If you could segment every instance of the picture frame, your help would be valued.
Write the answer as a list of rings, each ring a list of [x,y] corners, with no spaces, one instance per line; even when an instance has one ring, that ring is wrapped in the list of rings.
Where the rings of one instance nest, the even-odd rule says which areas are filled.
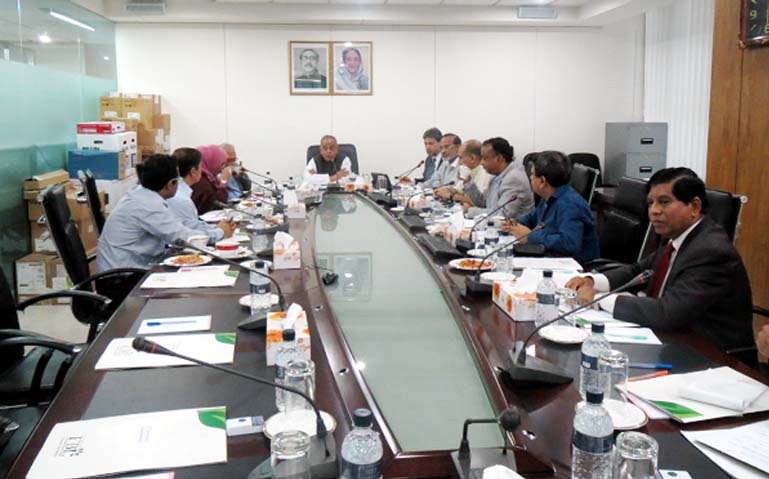
[[[331,42],[333,72],[332,93],[336,95],[372,95],[373,91],[373,43],[369,41],[346,41],[344,42]]]
[[[329,74],[331,62],[331,51],[329,42],[306,41],[289,41],[289,89],[291,95],[329,95],[332,91],[332,80]]]

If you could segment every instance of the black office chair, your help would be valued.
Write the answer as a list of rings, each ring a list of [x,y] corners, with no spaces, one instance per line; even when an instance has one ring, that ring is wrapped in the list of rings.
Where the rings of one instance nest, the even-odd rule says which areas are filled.
[[[356,147],[352,144],[338,144],[339,150],[339,155],[348,157],[350,159],[352,172],[359,175],[359,167]],[[307,153],[306,164],[314,157],[320,154],[320,145],[310,145],[307,150]]]
[[[105,221],[105,217],[103,213],[101,201],[99,197],[95,179],[89,170],[84,171],[78,171],[78,176],[86,196],[94,224],[96,226],[99,236],[102,233]]]
[[[580,164],[575,164],[572,168],[571,178],[569,183],[590,205],[597,181],[598,171]]]
[[[597,185],[602,185],[601,172],[601,168],[600,161],[598,156],[592,153],[572,153],[567,156],[571,161],[573,165],[577,164],[581,164],[590,168],[594,169],[597,173]]]
[[[756,369],[764,374],[769,374],[769,366],[765,363],[758,362],[758,351],[755,344],[745,347],[731,349],[726,351],[727,355],[731,356],[743,363],[754,369]],[[769,318],[769,310],[755,305],[752,308],[753,315],[761,316],[765,318]]]
[[[71,308],[75,317],[83,323],[89,325],[88,342],[94,339],[100,326],[105,323],[131,290],[148,271],[140,268],[120,268],[102,272],[91,276],[88,265],[89,261],[75,224],[72,220],[63,187],[59,185],[51,185],[40,193],[47,224],[68,275],[74,284],[73,289],[85,291],[95,291],[110,298],[112,302],[106,310],[95,308],[92,302],[82,300],[78,298],[73,298]]]
[[[540,152],[530,152],[523,157],[522,164],[524,168],[527,178],[530,177],[534,162],[539,153]],[[542,198],[535,193],[533,193],[535,206],[536,207],[541,199]]]
[[[735,242],[739,232],[742,209],[748,200],[747,196],[741,195],[736,195],[726,191],[711,189],[707,189],[706,192],[708,199],[709,206],[708,215],[718,224],[722,226],[731,240]]]

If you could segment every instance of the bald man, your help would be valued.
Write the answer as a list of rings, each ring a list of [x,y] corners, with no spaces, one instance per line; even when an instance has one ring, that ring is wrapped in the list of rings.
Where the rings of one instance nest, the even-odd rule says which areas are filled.
[[[244,196],[244,192],[250,191],[251,187],[251,181],[246,172],[241,169],[241,163],[238,159],[236,151],[233,145],[228,143],[224,143],[219,145],[227,154],[227,161],[224,167],[228,167],[232,170],[232,175],[227,183],[228,201]]]

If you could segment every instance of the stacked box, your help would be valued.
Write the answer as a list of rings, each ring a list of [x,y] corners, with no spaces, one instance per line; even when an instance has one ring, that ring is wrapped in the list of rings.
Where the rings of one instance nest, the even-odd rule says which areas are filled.
[[[55,254],[32,253],[16,261],[16,281],[17,301],[21,302],[39,295],[54,291],[62,290],[70,288],[72,284],[60,257]],[[70,298],[57,298],[40,302],[35,304],[49,304],[70,303]],[[90,274],[95,273],[95,261],[90,264]],[[86,251],[89,256],[95,254],[95,250]]]
[[[78,178],[78,171],[83,171],[90,170],[96,180],[113,180],[125,178],[130,171],[130,165],[128,164],[127,157],[124,151],[79,150],[70,150],[68,153],[68,167],[70,178]]]
[[[137,145],[137,133],[133,132],[124,132],[112,134],[77,134],[77,147],[81,150],[89,150],[119,152],[125,152],[126,165],[120,175],[125,175],[125,169],[133,167],[138,160],[137,155],[138,150]],[[73,170],[69,166],[70,174]],[[77,178],[75,169],[75,176],[72,178]]]

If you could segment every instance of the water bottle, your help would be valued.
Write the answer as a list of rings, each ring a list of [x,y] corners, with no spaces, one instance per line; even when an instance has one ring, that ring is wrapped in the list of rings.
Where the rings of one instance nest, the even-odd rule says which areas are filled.
[[[485,246],[486,221],[483,219],[478,221],[473,232],[473,238],[471,238],[474,242],[475,249],[483,249]]]
[[[271,280],[254,272],[249,272],[250,288],[250,309],[252,315],[261,312],[267,312],[271,307]],[[268,269],[265,262],[261,260],[254,261],[254,269],[264,274],[268,274]]]
[[[553,274],[552,270],[543,270],[543,278],[538,284],[536,292],[537,299],[535,321],[535,326],[539,327],[546,322],[558,316],[558,304],[556,294],[557,287],[553,279]]]
[[[285,374],[288,363],[296,359],[302,359],[305,357],[298,348],[295,339],[295,333],[294,329],[283,329],[282,334],[283,342],[279,345],[275,361],[276,370],[275,371],[275,383],[285,385]],[[286,405],[285,395],[290,394],[281,389],[276,388],[276,406],[279,411],[285,411]]]
[[[582,397],[586,398],[586,392],[602,392],[606,390],[606,385],[608,378],[608,374],[599,372],[598,365],[598,360],[601,353],[611,349],[611,345],[608,340],[604,337],[604,331],[605,327],[603,323],[592,323],[591,327],[592,335],[582,343],[579,390]]]
[[[256,215],[260,215],[264,216],[264,207],[262,202],[261,201],[257,201],[253,209],[252,214]]]
[[[500,236],[499,235],[498,247],[500,248],[504,245],[508,245],[507,247],[499,251],[496,255],[496,271],[500,272],[511,273],[513,269],[513,247],[510,243],[514,242],[515,240],[509,232],[503,230],[499,232]]]
[[[579,404],[574,418],[572,446],[572,479],[611,479],[612,475],[613,440],[613,425],[609,412],[602,406],[603,392],[588,392],[586,402]]]
[[[354,411],[353,422],[354,428],[346,435],[341,446],[340,463],[340,477],[344,479],[377,479],[382,478],[382,463],[383,449],[381,440],[378,433],[372,430],[373,415],[369,409],[357,409]]]
[[[296,186],[295,181],[293,176],[289,176],[288,185],[286,186],[290,187],[294,187]]]
[[[494,225],[492,221],[488,221],[486,230],[484,236],[484,241],[486,254],[490,253],[496,246],[498,242],[499,238],[499,233],[497,229]]]
[[[265,250],[269,247],[268,236],[265,232],[266,225],[262,214],[256,214],[251,222],[252,238],[252,249],[255,254]]]

